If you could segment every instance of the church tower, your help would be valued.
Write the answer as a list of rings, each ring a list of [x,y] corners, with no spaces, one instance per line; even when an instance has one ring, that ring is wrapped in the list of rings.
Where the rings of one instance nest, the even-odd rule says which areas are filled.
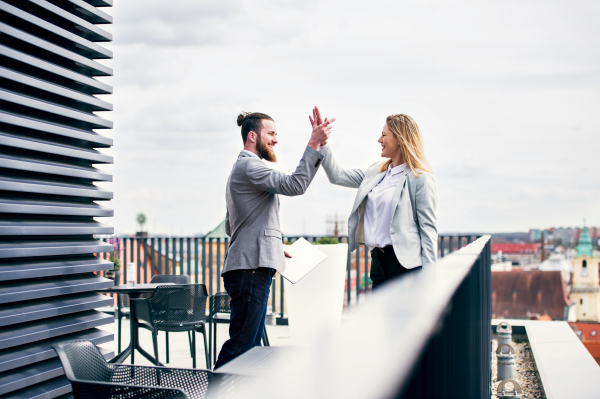
[[[573,277],[571,294],[571,298],[576,306],[577,321],[599,321],[600,290],[599,271],[598,257],[593,257],[593,246],[587,228],[583,228],[577,246],[577,256],[573,261]]]

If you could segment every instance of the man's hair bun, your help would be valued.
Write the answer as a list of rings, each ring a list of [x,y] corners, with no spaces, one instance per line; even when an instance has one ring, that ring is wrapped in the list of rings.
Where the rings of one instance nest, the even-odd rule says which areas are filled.
[[[241,127],[244,122],[248,117],[248,116],[252,114],[253,113],[247,112],[243,112],[239,114],[237,118],[237,125]]]

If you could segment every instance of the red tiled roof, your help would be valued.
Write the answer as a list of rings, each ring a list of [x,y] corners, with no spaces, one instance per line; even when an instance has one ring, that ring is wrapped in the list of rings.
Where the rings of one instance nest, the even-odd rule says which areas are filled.
[[[565,307],[571,304],[565,284],[559,271],[544,271],[534,270],[528,271],[514,270],[509,272],[492,272],[492,312],[496,317],[513,318],[528,318],[529,313],[538,313],[542,315],[547,315],[554,320],[563,320]]]
[[[583,343],[586,348],[594,358],[599,365],[600,365],[600,342],[594,342],[584,341]]]
[[[577,334],[584,342],[596,342],[600,343],[600,323],[594,322],[572,322],[568,323],[577,330],[582,332]]]
[[[538,253],[541,244],[491,244],[491,252],[494,253],[501,251],[506,254],[526,254],[530,253],[533,254]]]

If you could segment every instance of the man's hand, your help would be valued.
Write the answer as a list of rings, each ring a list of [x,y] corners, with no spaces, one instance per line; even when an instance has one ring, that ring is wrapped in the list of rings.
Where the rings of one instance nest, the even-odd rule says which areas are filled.
[[[335,118],[329,120],[326,118],[324,123],[317,107],[313,108],[313,117],[309,116],[310,121],[313,129],[308,145],[318,151],[320,146],[326,144],[329,137],[331,133],[331,125],[335,120]]]
[[[284,250],[284,253],[285,257],[289,258],[293,258],[292,257],[288,252]]]

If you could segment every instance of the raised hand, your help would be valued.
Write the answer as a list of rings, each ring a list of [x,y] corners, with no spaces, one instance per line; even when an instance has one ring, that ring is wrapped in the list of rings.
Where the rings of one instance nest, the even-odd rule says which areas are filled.
[[[335,120],[335,118],[329,119],[327,118],[323,121],[318,107],[314,107],[313,112],[313,117],[309,116],[309,120],[310,120],[313,131],[308,145],[313,148],[318,150],[320,146],[327,144],[327,141],[331,133],[331,125]],[[318,143],[315,147],[314,145],[317,140]]]

